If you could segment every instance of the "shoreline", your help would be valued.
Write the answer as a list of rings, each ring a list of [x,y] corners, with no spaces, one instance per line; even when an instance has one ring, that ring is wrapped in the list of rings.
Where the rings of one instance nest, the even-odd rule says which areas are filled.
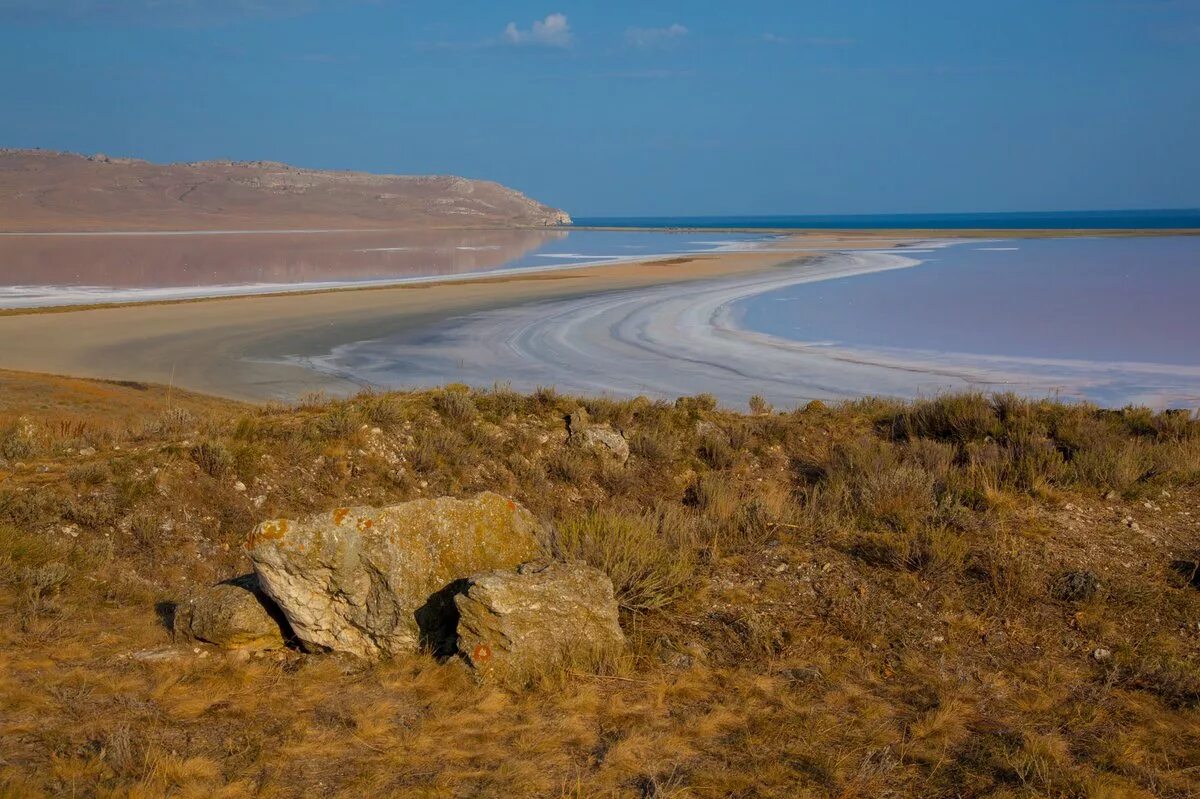
[[[567,264],[282,292],[0,311],[0,338],[13,343],[0,351],[0,369],[166,384],[226,398],[253,401],[290,400],[313,390],[341,396],[367,388],[403,389],[462,382],[482,388],[505,382],[522,391],[553,384],[570,393],[632,396],[640,393],[669,397],[708,392],[735,406],[757,393],[782,406],[865,395],[911,397],[953,389],[1018,390],[1034,395],[1088,398],[1086,391],[1106,386],[1107,371],[1118,366],[1170,388],[1147,396],[1148,405],[1178,400],[1194,404],[1200,369],[1139,363],[1123,364],[855,347],[783,339],[741,328],[734,304],[779,287],[921,265],[917,252],[986,237],[893,238],[862,231],[841,237],[806,234],[774,238],[754,248]]]
[[[314,372],[293,364],[264,362],[279,355],[300,352],[321,353],[345,342],[371,339],[484,310],[545,300],[680,283],[766,270],[796,258],[796,254],[761,250],[676,256],[657,261],[556,268],[520,273],[474,275],[467,279],[358,288],[67,308],[21,309],[0,314],[0,338],[11,344],[0,350],[0,369],[168,384],[226,398],[253,401],[287,400],[314,390],[344,395],[362,388],[358,383]]]
[[[58,290],[65,296],[112,292],[113,299],[88,298],[83,301],[57,301],[0,306],[0,317],[203,302],[273,296],[302,296],[351,291],[373,291],[425,284],[432,285],[504,280],[533,275],[633,264],[647,264],[747,252],[785,252],[771,243],[789,242],[795,245],[788,253],[798,255],[843,249],[898,248],[931,240],[953,240],[1183,236],[1200,235],[1200,229],[1040,229],[1018,230],[988,229],[923,229],[669,228],[562,226],[557,228],[524,226],[519,228],[476,227],[453,230],[612,231],[705,235],[722,233],[767,236],[767,241],[732,248],[718,247],[704,251],[604,257],[594,260],[471,271],[454,274],[434,274],[374,279],[271,283],[217,283],[201,286],[174,286],[118,288],[82,285],[69,287],[52,284],[22,284],[11,288],[28,289],[33,297],[37,290]],[[414,231],[406,228],[338,229],[119,231],[40,231],[36,232],[0,231],[0,237],[44,237],[48,238],[285,235]]]
[[[815,400],[839,400],[876,394],[909,399],[953,390],[1016,391],[1027,395],[1095,401],[1106,392],[1133,391],[1134,403],[1161,406],[1200,402],[1200,368],[1147,362],[1114,362],[843,346],[785,339],[741,327],[737,303],[782,287],[918,266],[924,261],[904,256],[903,250],[831,253],[791,264],[786,274],[774,271],[708,280],[677,287],[649,287],[482,311],[422,328],[334,347],[324,355],[287,357],[283,361],[378,389],[417,389],[462,382],[481,389],[502,382],[519,391],[531,391],[540,385],[554,385],[566,393],[627,398],[641,394],[662,398],[710,392],[728,406],[739,406],[755,393],[784,408]]]

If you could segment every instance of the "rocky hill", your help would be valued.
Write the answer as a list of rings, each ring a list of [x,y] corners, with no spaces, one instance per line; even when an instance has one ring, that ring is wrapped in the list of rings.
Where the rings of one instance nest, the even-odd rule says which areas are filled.
[[[272,162],[213,161],[162,165],[144,161],[36,150],[0,149],[0,228],[7,231],[289,229],[521,226],[550,226],[571,222],[566,213],[537,202],[500,184],[451,176],[407,176],[314,170]]]

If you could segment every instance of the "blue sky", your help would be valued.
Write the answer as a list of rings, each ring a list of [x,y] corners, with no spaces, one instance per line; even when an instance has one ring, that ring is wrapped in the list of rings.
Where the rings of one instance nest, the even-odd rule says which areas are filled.
[[[0,0],[0,145],[131,155],[162,161],[219,158],[280,160],[307,166],[407,173],[449,173],[499,180],[576,215],[860,213],[1198,207],[1200,199],[1200,0],[837,0],[602,2],[410,2],[387,0]]]

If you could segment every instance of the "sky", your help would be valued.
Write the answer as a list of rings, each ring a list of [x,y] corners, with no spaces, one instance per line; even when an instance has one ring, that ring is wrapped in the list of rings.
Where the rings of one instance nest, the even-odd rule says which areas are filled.
[[[578,216],[905,213],[1200,207],[1200,0],[660,0],[653,2],[323,0],[0,0],[0,144],[177,161],[219,158],[283,161],[303,166],[396,173],[446,173],[500,181]]]

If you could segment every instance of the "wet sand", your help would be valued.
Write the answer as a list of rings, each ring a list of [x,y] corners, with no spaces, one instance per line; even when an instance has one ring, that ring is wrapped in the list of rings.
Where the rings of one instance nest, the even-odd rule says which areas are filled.
[[[369,289],[352,289],[313,293],[257,296],[0,315],[0,368],[78,376],[162,383],[231,398],[254,400],[287,400],[314,389],[341,395],[362,388],[360,382],[279,359],[288,356],[325,354],[349,342],[380,338],[476,312],[537,301],[596,295],[605,292],[755,273],[805,258],[803,250],[850,246],[890,246],[896,239],[856,235],[853,240],[809,235],[778,241],[775,249],[670,258],[642,263],[628,263]]]

